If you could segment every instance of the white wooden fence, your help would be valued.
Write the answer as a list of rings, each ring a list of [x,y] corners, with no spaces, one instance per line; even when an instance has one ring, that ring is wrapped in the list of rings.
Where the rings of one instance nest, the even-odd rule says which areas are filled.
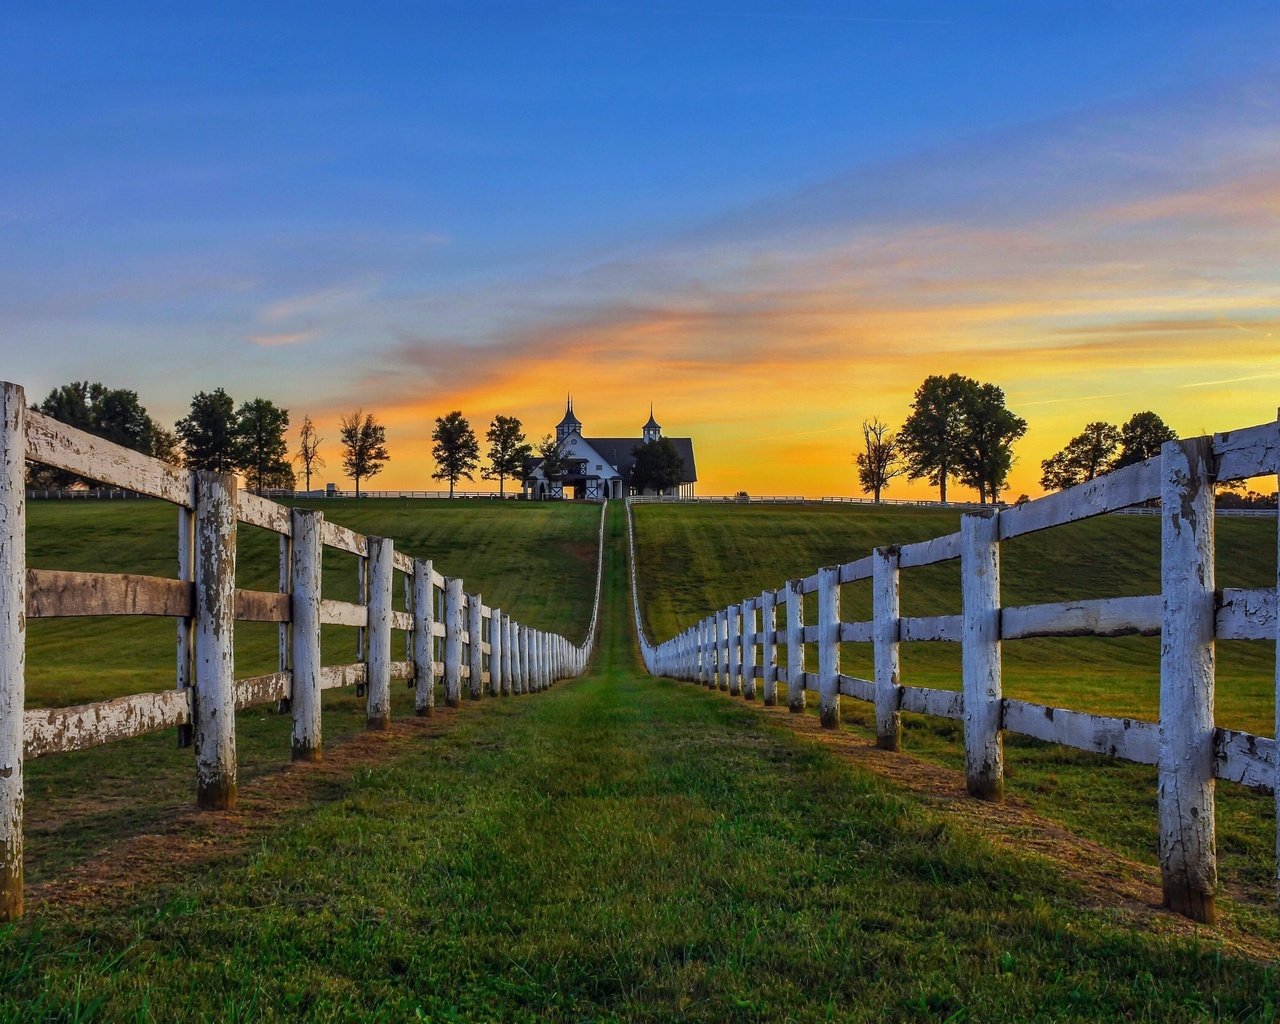
[[[644,662],[650,673],[701,683],[752,699],[759,682],[765,704],[776,704],[778,682],[785,683],[791,711],[803,711],[807,691],[817,691],[823,726],[838,727],[842,695],[874,704],[878,746],[900,750],[903,710],[963,721],[967,786],[975,797],[999,800],[1003,795],[1002,730],[1158,767],[1159,851],[1165,899],[1173,910],[1201,921],[1213,920],[1216,882],[1214,783],[1221,778],[1280,794],[1275,739],[1219,728],[1214,723],[1214,639],[1278,640],[1277,589],[1219,590],[1215,587],[1213,484],[1277,473],[1280,468],[1280,423],[1167,443],[1159,457],[1022,505],[966,514],[959,532],[908,545],[883,547],[856,561],[825,568],[722,609],[656,646],[644,637],[637,597],[633,602]],[[1000,543],[1012,538],[1160,498],[1162,518],[1162,594],[1001,608],[1000,600]],[[1131,634],[1162,636],[1159,723],[1094,715],[1003,697],[1001,683],[1001,641],[1058,636],[1116,636]],[[899,611],[900,570],[955,559],[961,560],[962,614],[904,618]],[[962,644],[960,691],[901,685],[899,644],[930,641]],[[840,613],[841,585],[870,579],[874,613],[871,621],[843,622]],[[861,679],[840,673],[841,643],[872,643],[875,679]],[[817,623],[804,622],[804,596],[817,594]],[[786,665],[779,668],[778,648],[785,647]]]
[[[390,682],[404,679],[414,686],[417,715],[431,714],[437,679],[443,679],[445,704],[458,707],[465,683],[471,698],[543,691],[556,680],[584,672],[595,642],[600,597],[604,516],[602,508],[594,608],[584,643],[524,625],[463,589],[463,580],[443,576],[430,562],[397,551],[389,538],[367,537],[325,520],[322,512],[282,506],[237,488],[234,476],[180,469],[95,437],[27,408],[22,387],[5,382],[0,385],[0,733],[0,922],[18,917],[23,909],[23,761],[171,728],[194,747],[198,805],[209,808],[229,808],[236,799],[235,710],[267,702],[285,701],[292,716],[293,759],[318,760],[322,753],[321,691],[353,685],[367,697],[367,727],[387,730],[391,717]],[[42,463],[177,505],[179,578],[26,569],[24,462]],[[33,710],[25,709],[25,625],[28,618],[87,615],[165,615],[177,619],[176,689],[136,694],[82,706]],[[265,592],[236,589],[237,524],[242,522],[279,535],[279,591]],[[235,679],[234,624],[236,620],[279,623],[279,671],[265,676]],[[329,546],[357,558],[359,599],[356,603],[326,599],[321,590],[322,551]],[[320,643],[323,623],[358,627],[356,663],[323,666]],[[406,632],[406,658],[397,660],[392,649],[392,629]],[[406,612],[393,608],[396,574],[403,578]]]

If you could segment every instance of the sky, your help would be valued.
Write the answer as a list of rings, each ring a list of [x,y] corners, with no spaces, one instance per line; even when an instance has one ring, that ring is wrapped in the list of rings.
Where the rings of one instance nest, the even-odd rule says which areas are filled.
[[[665,433],[695,438],[701,494],[858,494],[853,458],[865,418],[900,425],[924,376],[955,371],[999,384],[1030,430],[1017,447],[1010,492],[1039,494],[1040,462],[1089,422],[1154,409],[1185,437],[1275,418],[1280,392],[1280,7],[1277,3],[666,2],[145,5],[123,1],[107,5],[6,3],[0,17],[0,377],[23,384],[34,402],[60,382],[83,378],[135,389],[155,418],[172,424],[196,392],[224,386],[238,401],[261,395],[315,421],[326,439],[323,478],[344,485],[334,440],[339,416],[362,407],[386,423],[392,460],[370,487],[432,489],[429,437],[435,417],[460,408],[481,434],[495,413],[520,416],[533,440],[555,427],[570,391],[586,435],[638,436],[652,401]],[[888,497],[931,497],[927,482],[893,481]]]

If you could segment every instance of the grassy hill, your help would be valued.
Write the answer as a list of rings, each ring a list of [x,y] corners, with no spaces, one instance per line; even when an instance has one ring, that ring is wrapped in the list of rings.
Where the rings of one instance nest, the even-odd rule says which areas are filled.
[[[650,637],[662,640],[725,604],[827,565],[854,560],[878,545],[919,540],[958,529],[959,515],[935,510],[887,507],[652,505],[634,509],[641,604]],[[1002,602],[1007,605],[1159,593],[1160,519],[1146,516],[1106,516],[1013,540],[1002,545]],[[1155,858],[1155,770],[1009,735],[1006,741],[1008,791],[1075,830],[1149,863]],[[1158,718],[1159,638],[1127,637],[1020,640],[1003,644],[1005,695],[1073,709],[1154,720]],[[1274,808],[1271,798],[1225,783],[1219,787],[1219,849],[1224,875],[1247,902],[1261,909],[1271,903],[1274,870]],[[1218,643],[1217,723],[1267,736],[1274,735],[1275,644],[1239,641]],[[1276,522],[1271,519],[1221,518],[1217,530],[1218,587],[1274,587],[1276,578]],[[909,616],[960,612],[959,565],[954,562],[902,572],[902,609]],[[903,682],[949,689],[960,689],[959,644],[902,644]],[[963,752],[958,723],[906,715],[904,746],[943,765],[960,766]],[[842,618],[847,621],[870,618],[870,583],[862,582],[842,587]],[[842,670],[868,679],[874,674],[870,644],[844,644]],[[874,735],[870,705],[847,699],[842,704],[850,728]],[[816,621],[812,595],[806,621]]]
[[[599,506],[460,500],[328,500],[321,506],[328,519],[366,534],[390,536],[411,555],[433,558],[439,571],[464,578],[469,589],[530,625],[581,639],[588,625],[594,586]],[[171,733],[141,737],[78,753],[40,759],[28,765],[28,838],[36,878],[50,872],[112,837],[143,830],[191,801],[191,750],[177,750]],[[168,618],[87,617],[28,621],[27,704],[29,708],[76,704],[174,686],[175,624]],[[177,512],[165,502],[139,501],[34,501],[28,504],[28,562],[32,568],[176,575]],[[237,715],[238,762],[242,780],[277,770],[290,759],[289,718],[261,706]],[[270,590],[277,588],[278,539],[264,530],[241,526],[238,542],[237,581],[241,587]],[[236,624],[237,677],[276,671],[277,628],[274,624]],[[364,703],[350,690],[333,690],[323,693],[326,745],[364,730]],[[323,588],[326,598],[355,600],[355,556],[326,548]],[[328,665],[355,661],[355,629],[324,626],[323,657]],[[413,714],[411,690],[393,686],[394,714]],[[396,607],[404,608],[403,591],[396,587]],[[403,633],[393,633],[393,646],[402,643]]]
[[[103,877],[37,893],[28,919],[0,929],[0,1020],[236,1021],[921,1021],[1268,1020],[1280,1002],[1275,971],[1241,958],[1210,933],[1090,889],[1055,861],[991,841],[964,815],[901,789],[791,728],[789,715],[763,715],[717,694],[642,676],[629,629],[620,508],[613,507],[600,650],[591,676],[540,695],[469,704],[451,718],[406,722],[368,747],[369,760],[343,777],[318,764],[250,786],[241,811],[202,817],[156,843],[132,842],[103,860]]]

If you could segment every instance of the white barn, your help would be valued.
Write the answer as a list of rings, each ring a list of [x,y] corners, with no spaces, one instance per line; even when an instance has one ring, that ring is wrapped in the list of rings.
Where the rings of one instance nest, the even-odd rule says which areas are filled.
[[[522,484],[525,498],[569,498],[586,499],[619,498],[639,493],[655,494],[653,490],[640,491],[632,484],[631,475],[635,459],[633,451],[636,447],[665,437],[651,410],[639,437],[586,437],[569,398],[564,416],[556,428],[556,447],[566,460],[566,469],[559,479],[548,481],[541,468],[542,460],[536,457],[526,462]],[[681,480],[677,486],[660,492],[672,496],[692,497],[697,479],[692,439],[669,437],[682,462]]]

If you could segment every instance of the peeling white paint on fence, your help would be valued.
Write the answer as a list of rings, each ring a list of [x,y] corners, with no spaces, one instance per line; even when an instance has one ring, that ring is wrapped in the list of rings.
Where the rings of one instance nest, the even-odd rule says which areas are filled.
[[[1280,421],[1166,445],[1161,456],[1041,499],[1001,510],[985,509],[964,516],[960,532],[888,549],[788,581],[775,592],[785,605],[785,627],[775,631],[761,618],[759,641],[785,643],[787,667],[776,674],[786,683],[791,711],[804,710],[807,689],[818,692],[824,725],[838,722],[840,696],[875,704],[877,743],[892,749],[901,742],[898,715],[906,711],[964,722],[967,785],[975,796],[999,800],[1003,787],[1002,731],[1159,767],[1159,847],[1166,901],[1171,908],[1201,921],[1214,918],[1215,869],[1213,783],[1216,778],[1274,792],[1280,807],[1280,771],[1273,739],[1216,727],[1213,718],[1214,640],[1280,641],[1277,587],[1214,592],[1212,483],[1280,472]],[[1117,512],[1158,499],[1162,518],[1162,594],[1000,608],[1000,542],[1087,518]],[[1126,636],[1162,636],[1160,722],[1115,718],[1006,698],[1001,691],[1002,642],[1037,637]],[[727,681],[725,631],[729,613],[746,607],[741,601],[707,615],[690,632],[653,645],[644,632],[635,577],[635,542],[629,501],[628,528],[635,622],[647,670],[696,681]],[[962,614],[902,617],[899,608],[899,570],[960,558]],[[959,691],[902,685],[897,647],[908,642],[959,642],[963,652]],[[873,619],[861,622],[840,622],[839,587],[871,578]],[[876,678],[870,681],[839,673],[841,643],[872,643]],[[803,596],[818,594],[818,623],[805,625]],[[768,655],[757,672],[744,663],[744,675],[768,679]],[[804,670],[810,647],[816,647],[817,672]],[[1280,831],[1275,852],[1280,883]],[[1280,695],[1280,663],[1275,684]]]
[[[585,641],[576,645],[559,636],[534,630],[464,592],[461,580],[447,579],[427,561],[397,550],[391,540],[365,537],[309,511],[291,508],[237,489],[234,477],[177,468],[28,411],[22,387],[0,383],[0,739],[0,922],[22,914],[23,764],[27,759],[69,752],[173,727],[194,740],[197,802],[206,807],[230,807],[236,792],[235,710],[276,701],[291,712],[294,759],[317,760],[323,751],[320,692],[329,688],[366,688],[369,728],[390,726],[390,682],[404,679],[414,686],[416,713],[428,714],[434,705],[436,681],[443,676],[447,700],[456,706],[464,676],[478,692],[487,655],[495,693],[530,692],[584,670],[594,648],[601,601],[605,507],[601,508],[594,602]],[[25,462],[41,463],[178,505],[177,578],[25,569]],[[177,620],[176,688],[67,708],[25,709],[25,619],[85,615],[170,616]],[[236,589],[237,524],[241,522],[279,535],[279,593]],[[234,621],[239,619],[280,623],[279,672],[235,679]],[[357,557],[359,598],[355,603],[328,599],[320,593],[324,547]],[[320,631],[323,623],[355,627],[362,633],[355,663],[322,665]],[[396,572],[405,576],[406,612],[392,607]],[[392,630],[407,632],[405,660],[392,660]],[[530,640],[540,653],[535,686],[530,666]],[[472,609],[471,629],[462,617],[464,608]]]

